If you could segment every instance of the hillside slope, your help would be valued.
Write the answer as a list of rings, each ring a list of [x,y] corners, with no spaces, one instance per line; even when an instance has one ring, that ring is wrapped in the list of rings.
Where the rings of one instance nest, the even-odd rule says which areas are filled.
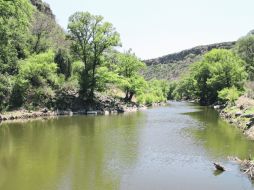
[[[35,6],[37,9],[39,11],[47,15],[53,19],[55,19],[55,14],[54,16],[53,12],[50,7],[49,4],[46,3],[41,0],[30,0],[31,4]]]
[[[215,44],[199,46],[176,53],[171,54],[157,58],[143,61],[147,64],[148,67],[146,71],[142,71],[146,79],[150,79],[155,78],[159,79],[174,80],[178,79],[180,75],[186,71],[187,71],[188,67],[190,64],[200,60],[202,56],[203,55],[209,51],[213,49],[232,49],[235,44],[235,42],[222,42],[224,43],[219,43]]]

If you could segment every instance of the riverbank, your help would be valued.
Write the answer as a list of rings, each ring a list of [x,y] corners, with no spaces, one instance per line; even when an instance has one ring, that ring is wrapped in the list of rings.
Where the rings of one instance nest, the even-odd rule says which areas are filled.
[[[230,123],[238,127],[249,139],[254,140],[254,100],[246,97],[242,96],[236,102],[234,106],[228,106],[224,108],[220,109],[222,108],[219,106],[214,106],[215,109],[219,110],[220,114],[220,116]]]
[[[96,99],[94,103],[87,104],[82,107],[82,108],[71,110],[72,109],[66,110],[59,110],[57,109],[53,110],[45,108],[38,109],[33,111],[24,109],[17,110],[5,112],[0,114],[0,122],[4,121],[21,120],[25,120],[29,119],[50,117],[61,116],[85,115],[106,115],[124,113],[131,112],[135,112],[141,110],[147,109],[147,107],[143,105],[138,104],[134,102],[126,102],[121,99],[107,97],[105,96],[100,96],[100,97]]]

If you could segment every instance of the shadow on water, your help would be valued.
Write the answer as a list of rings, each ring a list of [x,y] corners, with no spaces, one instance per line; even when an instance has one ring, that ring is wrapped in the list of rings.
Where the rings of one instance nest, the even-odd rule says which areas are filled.
[[[214,176],[218,176],[222,174],[224,172],[219,170],[214,170],[213,173]]]
[[[197,121],[198,121],[195,127],[191,128],[192,133],[195,139],[201,143],[202,143],[212,156],[217,157],[219,156],[225,158],[228,156],[236,156],[243,159],[249,157],[249,155],[254,155],[254,145],[253,141],[249,140],[241,133],[239,129],[234,126],[229,124],[225,121],[220,118],[218,112],[208,107],[204,107],[196,106],[200,111],[184,113]]]

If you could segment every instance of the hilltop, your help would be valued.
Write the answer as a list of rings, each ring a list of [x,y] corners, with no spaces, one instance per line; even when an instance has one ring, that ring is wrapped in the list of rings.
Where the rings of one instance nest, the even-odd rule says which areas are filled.
[[[199,61],[204,54],[213,49],[232,49],[236,42],[222,42],[224,43],[219,43],[199,46],[176,53],[170,54],[160,57],[154,59],[146,60],[144,61],[148,67],[143,73],[146,79],[151,79],[153,78],[171,80],[175,80],[179,78],[180,74],[184,73],[188,68],[189,65],[197,61]]]

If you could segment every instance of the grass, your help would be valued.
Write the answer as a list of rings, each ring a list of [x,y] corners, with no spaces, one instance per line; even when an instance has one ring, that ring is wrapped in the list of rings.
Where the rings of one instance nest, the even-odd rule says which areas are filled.
[[[225,109],[226,112],[231,114],[236,113],[241,110],[235,106],[231,107],[229,107]]]
[[[247,109],[244,113],[247,114],[254,114],[254,107],[251,107]]]

